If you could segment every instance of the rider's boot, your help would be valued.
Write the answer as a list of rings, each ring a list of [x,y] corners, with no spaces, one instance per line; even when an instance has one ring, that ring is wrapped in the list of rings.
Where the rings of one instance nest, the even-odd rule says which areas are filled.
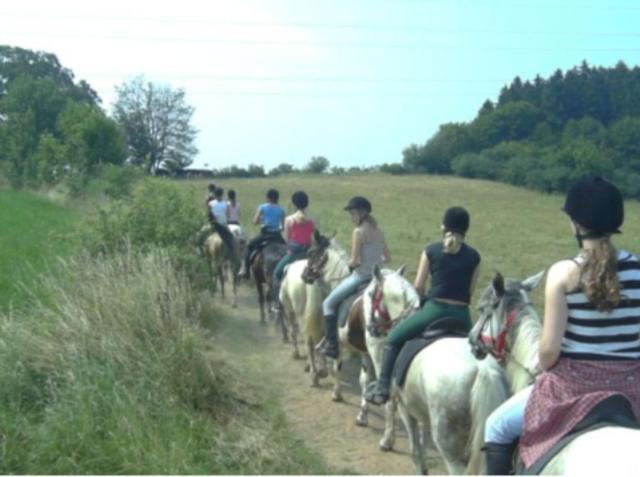
[[[370,387],[365,393],[365,399],[366,401],[376,405],[380,405],[384,404],[389,400],[391,383],[391,379],[395,362],[401,348],[386,344],[384,349],[380,374],[379,379],[374,383]]]
[[[513,455],[516,445],[516,443],[503,444],[491,442],[486,442],[482,449],[485,451],[486,457],[486,475],[506,475],[513,474]]]
[[[324,315],[325,327],[325,335],[323,339],[316,348],[321,354],[332,359],[337,359],[339,354],[337,315]]]

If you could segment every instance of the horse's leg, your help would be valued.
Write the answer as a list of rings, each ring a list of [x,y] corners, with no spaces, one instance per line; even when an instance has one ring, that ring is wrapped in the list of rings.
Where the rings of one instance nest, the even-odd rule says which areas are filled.
[[[217,265],[217,272],[218,278],[220,285],[220,290],[222,298],[225,299],[225,286],[224,269],[224,265],[225,264],[221,263]]]
[[[265,319],[264,304],[264,293],[261,278],[254,275],[256,286],[258,297],[260,312],[260,323],[263,324],[267,321]]]
[[[416,470],[417,475],[428,475],[428,470],[425,464],[424,455],[424,448],[422,447],[420,426],[418,420],[412,416],[404,405],[400,404],[399,409],[400,415],[408,435],[408,439],[410,444],[410,449]]]
[[[342,395],[341,384],[342,357],[339,355],[338,359],[334,360],[332,370],[333,368],[334,386],[332,396],[332,400],[335,402],[341,402],[344,400]]]
[[[308,356],[307,358],[308,362],[308,366],[311,379],[311,387],[319,387],[319,376],[318,371],[316,366],[314,341],[309,335],[306,340],[307,344],[307,348]]]
[[[231,275],[230,279],[232,286],[232,307],[237,309],[237,296],[238,274],[238,270],[234,263],[236,262],[232,261],[228,265]]]
[[[363,354],[361,358],[361,366],[359,378],[359,383],[361,387],[361,398],[360,409],[356,421],[356,425],[363,427],[368,427],[368,418],[369,404],[364,397],[365,392],[369,383],[373,381],[375,377],[375,373],[371,359],[368,354]]]
[[[277,325],[279,325],[282,333],[283,343],[289,343],[288,330],[284,313],[284,307],[281,307],[277,313]],[[292,330],[292,335],[297,336],[297,330]]]
[[[393,450],[395,443],[396,434],[395,431],[395,417],[397,406],[397,399],[393,395],[387,402],[384,407],[384,415],[385,423],[383,436],[379,442],[379,449],[385,452]]]

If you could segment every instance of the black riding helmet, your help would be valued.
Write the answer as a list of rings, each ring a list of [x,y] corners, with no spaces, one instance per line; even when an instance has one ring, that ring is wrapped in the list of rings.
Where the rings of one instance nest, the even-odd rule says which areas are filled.
[[[291,200],[293,204],[296,208],[301,210],[307,208],[309,203],[309,199],[307,194],[303,191],[297,191],[292,195]]]
[[[456,206],[448,209],[445,213],[442,222],[446,231],[449,231],[463,235],[465,236],[470,224],[470,218],[468,212],[462,207]]]
[[[567,194],[562,210],[569,215],[572,221],[587,229],[589,233],[581,238],[595,238],[615,233],[621,233],[619,229],[624,220],[624,207],[622,195],[616,186],[599,176],[587,176],[572,185]]]
[[[279,198],[279,194],[278,190],[274,189],[269,189],[266,194],[266,197],[270,200],[275,203],[278,202]]]
[[[365,211],[367,213],[371,213],[372,209],[371,203],[364,197],[360,196],[355,196],[350,199],[348,203],[344,209],[345,210],[357,209]]]

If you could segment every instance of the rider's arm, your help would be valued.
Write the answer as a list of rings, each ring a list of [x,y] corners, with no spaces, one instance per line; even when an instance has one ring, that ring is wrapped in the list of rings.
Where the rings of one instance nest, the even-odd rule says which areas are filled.
[[[479,275],[480,273],[480,264],[477,264],[475,268],[472,277],[470,285],[470,296],[472,297],[474,293]]]
[[[429,275],[429,261],[427,255],[424,250],[421,254],[418,268],[416,276],[414,283],[414,287],[418,293],[420,297],[423,297],[425,293],[425,287],[426,281]]]
[[[261,211],[260,206],[257,210],[253,220],[253,224],[256,225],[260,225],[261,221]]]
[[[349,266],[352,270],[356,268],[360,265],[361,255],[362,235],[362,231],[359,227],[354,229],[352,236],[352,242],[351,255],[349,261]]]
[[[547,277],[545,291],[545,307],[543,327],[539,347],[539,357],[540,365],[543,370],[547,370],[555,365],[560,355],[560,350],[562,339],[566,329],[568,318],[568,308],[565,295],[566,291],[566,282],[570,267],[573,262],[563,261],[555,264],[550,268]]]
[[[290,236],[289,235],[293,220],[291,217],[287,217],[284,222],[284,235],[286,240],[290,240]]]
[[[383,235],[383,240],[384,246],[383,250],[382,261],[383,263],[387,263],[390,262],[391,259],[390,252],[388,248],[386,240]]]

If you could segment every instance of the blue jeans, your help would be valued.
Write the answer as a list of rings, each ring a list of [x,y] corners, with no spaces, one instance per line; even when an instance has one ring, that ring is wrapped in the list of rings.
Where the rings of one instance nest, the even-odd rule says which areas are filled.
[[[371,281],[372,275],[362,275],[355,273],[353,273],[346,278],[334,289],[331,292],[323,302],[322,307],[324,316],[333,315],[337,314],[341,302],[354,293],[355,293],[359,286],[370,281]]]
[[[512,396],[493,411],[487,419],[485,426],[485,443],[510,444],[522,435],[523,428],[525,408],[534,385],[530,385]]]

